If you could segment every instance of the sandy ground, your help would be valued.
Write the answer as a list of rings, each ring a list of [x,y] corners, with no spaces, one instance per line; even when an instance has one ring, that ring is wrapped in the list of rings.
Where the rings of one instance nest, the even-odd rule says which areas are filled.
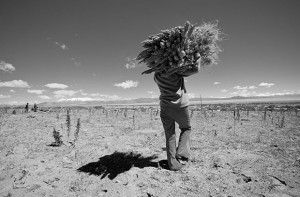
[[[197,111],[191,112],[192,131],[191,160],[180,172],[169,171],[166,164],[165,141],[164,135],[157,108],[139,110],[113,110],[91,109],[71,110],[71,130],[68,137],[66,122],[66,110],[61,110],[57,112],[31,112],[27,114],[5,115],[1,117],[2,123],[0,134],[0,196],[6,197],[15,196],[37,197],[44,196],[90,197],[99,196],[129,196],[162,197],[166,196],[229,197],[300,197],[300,115],[296,116],[293,112],[268,112],[266,120],[263,120],[263,114],[255,111],[248,113],[242,111],[240,120],[234,120],[231,112],[204,112]],[[63,144],[59,146],[53,146],[54,139],[52,133],[54,127],[62,136]],[[74,146],[70,142],[74,141],[74,135],[78,118],[80,118],[79,136]]]

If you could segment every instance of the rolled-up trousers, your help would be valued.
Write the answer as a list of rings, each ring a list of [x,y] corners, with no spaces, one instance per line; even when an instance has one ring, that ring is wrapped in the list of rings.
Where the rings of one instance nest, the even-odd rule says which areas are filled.
[[[191,128],[189,114],[189,110],[188,106],[180,108],[161,104],[161,111],[160,115],[163,126],[165,132],[166,142],[166,148],[168,164],[170,169],[175,169],[180,165],[176,157],[182,157],[189,158],[190,152],[190,142]],[[176,147],[176,139],[175,126],[175,122],[178,123],[179,127],[181,131],[179,138],[178,147]]]

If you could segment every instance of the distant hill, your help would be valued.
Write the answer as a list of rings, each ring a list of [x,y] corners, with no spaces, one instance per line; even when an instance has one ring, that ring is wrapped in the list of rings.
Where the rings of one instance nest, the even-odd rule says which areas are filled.
[[[160,99],[156,98],[137,98],[139,99],[124,100],[102,101],[74,101],[52,102],[48,102],[40,103],[37,105],[46,107],[57,106],[91,106],[112,105],[120,105],[141,104],[158,104]],[[300,102],[300,94],[294,94],[292,95],[284,95],[272,96],[256,97],[258,96],[252,97],[248,97],[236,96],[228,98],[201,98],[203,99],[197,98],[191,98],[190,101],[195,102],[205,101],[206,102],[213,101],[217,102],[228,101],[233,100],[231,101],[242,100],[247,100],[251,101],[262,100],[262,99],[266,101],[271,100],[269,101],[276,99],[280,100],[291,99],[299,99]]]
[[[53,102],[48,102],[40,103],[39,106],[46,106],[44,107],[53,106],[75,106],[73,105],[80,106],[91,106],[110,105],[116,105],[121,104],[119,105],[128,104],[134,104],[151,103],[155,104],[159,103],[159,99],[157,98],[137,98],[139,99],[125,100],[121,100],[103,101],[71,101]]]

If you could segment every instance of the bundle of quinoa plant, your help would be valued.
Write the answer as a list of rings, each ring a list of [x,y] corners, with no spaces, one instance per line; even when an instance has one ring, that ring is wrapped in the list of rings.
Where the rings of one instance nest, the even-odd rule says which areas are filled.
[[[217,26],[217,23],[203,23],[202,25],[198,26],[187,21],[184,26],[180,26],[167,30],[163,30],[158,34],[149,36],[148,39],[142,42],[144,50],[140,52],[136,59],[140,63],[144,63],[150,68],[141,74],[148,74],[153,72],[157,72],[163,75],[168,76],[174,73],[186,72],[185,71],[198,65],[199,60],[202,67],[209,65],[218,63],[218,53],[221,51],[219,45],[221,38],[221,32]]]

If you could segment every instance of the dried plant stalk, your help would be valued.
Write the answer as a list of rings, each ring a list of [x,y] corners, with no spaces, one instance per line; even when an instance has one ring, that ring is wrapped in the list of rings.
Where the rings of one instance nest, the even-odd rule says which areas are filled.
[[[167,76],[176,73],[185,72],[186,70],[198,65],[199,60],[201,66],[204,66],[218,63],[218,53],[221,51],[218,43],[222,40],[220,35],[222,34],[217,25],[217,23],[203,23],[202,25],[198,26],[187,21],[184,27],[180,26],[168,30],[164,30],[160,33],[155,35],[149,36],[148,39],[142,42],[144,49],[137,57],[136,60],[140,63],[145,63],[150,68],[141,74],[148,74],[153,72],[157,72]]]

